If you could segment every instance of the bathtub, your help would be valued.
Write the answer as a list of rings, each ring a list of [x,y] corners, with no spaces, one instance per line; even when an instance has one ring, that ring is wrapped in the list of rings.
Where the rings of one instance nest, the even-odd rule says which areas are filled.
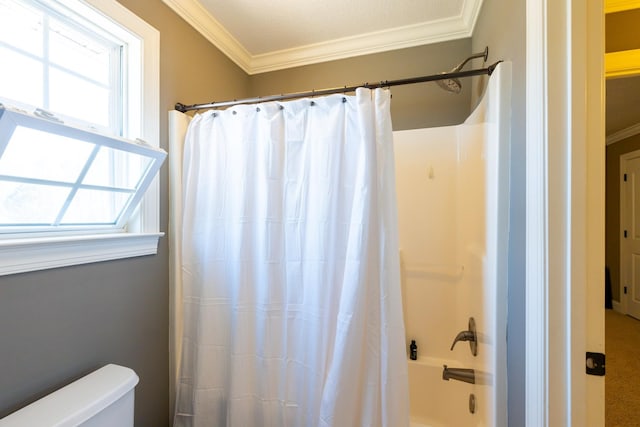
[[[503,124],[508,105],[509,64],[501,64],[491,78],[484,98],[468,119],[462,125],[394,132],[394,142],[403,307],[407,349],[412,340],[416,340],[418,360],[408,362],[412,427],[459,427],[506,426],[506,304],[508,245],[508,129]],[[476,384],[442,379],[443,365],[456,368],[473,369],[476,373]],[[477,329],[477,355],[473,354],[467,342],[459,342],[451,349],[456,334],[468,329],[472,317]],[[475,401],[475,413],[469,411],[469,400],[472,393]]]
[[[461,362],[451,359],[445,359],[422,357],[416,361],[408,360],[410,396],[411,427],[436,427],[479,426],[484,425],[486,400],[486,386],[479,384],[470,384],[453,380],[445,381],[442,378],[443,365],[454,367],[462,366]],[[475,405],[474,413],[470,413],[469,406],[470,393],[474,395]]]

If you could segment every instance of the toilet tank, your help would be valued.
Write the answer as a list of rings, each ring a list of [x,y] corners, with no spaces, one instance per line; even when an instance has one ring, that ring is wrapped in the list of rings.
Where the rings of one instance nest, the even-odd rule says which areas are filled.
[[[89,374],[66,386],[19,410],[0,420],[0,427],[73,427],[77,426],[88,427],[132,427],[134,410],[134,389],[139,379],[133,370],[118,365],[110,364]]]

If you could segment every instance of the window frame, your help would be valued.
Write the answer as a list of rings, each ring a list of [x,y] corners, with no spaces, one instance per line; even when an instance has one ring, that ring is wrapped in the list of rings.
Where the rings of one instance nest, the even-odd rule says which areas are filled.
[[[165,151],[139,141],[132,141],[113,135],[97,132],[90,127],[79,126],[65,122],[50,114],[39,114],[39,109],[33,114],[17,109],[0,106],[0,163],[18,127],[45,133],[49,135],[66,137],[76,141],[81,141],[92,147],[81,168],[73,179],[59,180],[12,173],[8,175],[0,175],[0,181],[44,185],[48,188],[65,188],[70,189],[60,207],[56,219],[53,224],[39,223],[0,224],[0,239],[24,236],[28,233],[38,232],[47,233],[65,233],[69,231],[100,232],[118,232],[125,229],[132,214],[137,207],[151,181],[156,175],[166,157]],[[129,195],[113,222],[86,222],[70,223],[63,220],[78,192],[84,190],[96,190],[108,192],[112,194],[121,193]],[[109,149],[115,152],[132,154],[144,159],[148,162],[140,167],[135,186],[130,183],[124,185],[87,182],[84,174],[90,174],[96,164],[96,156],[104,149]],[[56,143],[52,141],[47,141],[48,146]]]
[[[94,230],[84,233],[74,232],[57,235],[53,233],[27,235],[0,240],[0,276],[38,270],[133,257],[156,254],[159,240],[165,233],[160,232],[159,203],[160,199],[159,176],[155,175],[137,209],[121,232],[107,233]],[[130,38],[132,42],[122,61],[126,62],[125,72],[137,74],[139,85],[125,87],[123,91],[125,114],[125,127],[131,127],[129,135],[138,134],[140,139],[153,147],[159,148],[159,62],[160,48],[158,31],[115,0],[82,0],[86,5],[101,15],[105,23],[111,22],[122,28],[122,35]],[[64,4],[69,4],[68,0],[59,0]]]

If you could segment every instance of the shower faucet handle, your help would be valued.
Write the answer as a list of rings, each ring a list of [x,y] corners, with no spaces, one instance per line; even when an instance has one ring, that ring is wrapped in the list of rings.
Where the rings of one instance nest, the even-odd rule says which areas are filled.
[[[473,356],[477,356],[477,338],[475,321],[473,317],[469,317],[468,330],[460,332],[455,338],[453,342],[451,348],[452,352],[456,343],[460,341],[469,341],[470,347],[471,352]]]
[[[451,350],[453,350],[456,343],[460,341],[472,341],[472,342],[476,340],[476,338],[475,334],[470,331],[462,331],[456,336],[451,347]]]

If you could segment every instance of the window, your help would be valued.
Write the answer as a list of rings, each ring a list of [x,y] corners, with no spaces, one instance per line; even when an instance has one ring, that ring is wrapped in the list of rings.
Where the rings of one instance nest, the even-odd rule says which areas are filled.
[[[0,95],[0,164],[0,274],[4,274],[155,253],[159,236],[157,172],[167,154],[158,148],[158,97],[159,38],[157,31],[138,18],[114,0],[0,0]]]
[[[69,126],[48,115],[43,118],[16,110],[0,108],[0,233],[17,233],[39,231],[58,231],[83,229],[106,230],[124,228],[127,220],[166,157],[165,152],[121,139]]]
[[[119,89],[122,85],[121,70],[121,50],[127,43],[104,31],[78,14],[81,10],[74,11],[55,2],[15,0],[0,0],[0,63],[13,65],[0,69],[0,94],[4,97],[76,118],[120,133],[122,124],[122,104]]]

